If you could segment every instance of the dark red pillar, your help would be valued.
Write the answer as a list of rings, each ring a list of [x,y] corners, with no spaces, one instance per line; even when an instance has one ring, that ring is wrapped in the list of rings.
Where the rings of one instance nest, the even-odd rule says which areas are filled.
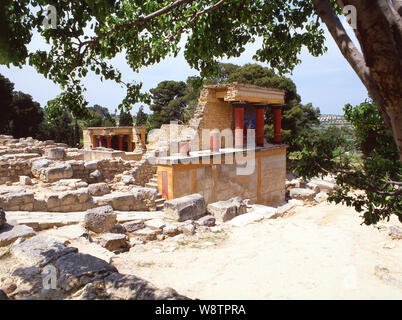
[[[257,106],[256,109],[256,145],[259,146],[263,146],[264,144],[264,106]]]
[[[275,106],[273,110],[274,114],[274,142],[279,143],[281,142],[281,106]]]
[[[98,142],[98,147],[102,147],[102,136],[97,136]]]
[[[107,139],[107,148],[111,148],[112,147],[111,142],[111,137],[109,136],[105,139]]]
[[[120,135],[118,137],[118,142],[119,150],[122,151],[123,149],[123,137],[124,136]]]
[[[210,134],[210,148],[211,152],[219,152],[220,146],[220,134],[219,130],[212,130]]]
[[[243,144],[244,124],[244,106],[242,105],[236,105],[235,107],[234,105],[234,110],[235,130],[235,148],[243,148]]]

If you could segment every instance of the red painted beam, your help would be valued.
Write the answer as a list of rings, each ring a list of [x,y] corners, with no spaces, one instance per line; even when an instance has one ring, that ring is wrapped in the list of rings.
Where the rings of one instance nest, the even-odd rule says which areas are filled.
[[[281,108],[282,107],[278,106],[273,108],[275,109],[273,110],[274,114],[274,142],[279,143],[281,143]]]
[[[263,146],[264,144],[264,107],[262,106],[257,106],[256,109],[256,145],[259,146]]]

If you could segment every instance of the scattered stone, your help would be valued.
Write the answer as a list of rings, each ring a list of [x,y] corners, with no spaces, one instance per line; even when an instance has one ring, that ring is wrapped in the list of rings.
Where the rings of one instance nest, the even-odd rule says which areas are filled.
[[[8,296],[7,295],[4,291],[0,290],[0,300],[8,300]]]
[[[290,190],[290,198],[294,199],[307,200],[313,200],[316,193],[312,190],[303,188],[294,188]]]
[[[58,286],[65,291],[70,291],[86,285],[88,283],[93,282],[109,274],[117,271],[115,267],[103,260],[87,254],[79,253],[70,253],[59,258],[54,265],[58,272]]]
[[[207,211],[214,216],[217,220],[221,222],[225,222],[230,220],[239,215],[243,214],[247,212],[247,208],[246,204],[242,201],[240,197],[235,197],[225,201],[219,201],[214,203],[208,204]]]
[[[328,197],[328,194],[324,192],[319,192],[314,198],[315,201],[319,203],[327,201]]]
[[[96,170],[90,173],[89,176],[89,181],[93,183],[100,182],[102,179],[102,174],[97,168]]]
[[[6,294],[10,294],[16,290],[17,289],[17,285],[14,283],[10,283],[6,285],[1,288],[1,290],[3,290]]]
[[[167,224],[163,229],[163,234],[169,237],[171,237],[175,236],[180,233],[178,226],[175,224],[169,223],[171,224]]]
[[[109,232],[115,226],[116,222],[117,215],[113,212],[113,208],[110,206],[104,206],[100,207],[87,210],[84,220],[84,224],[86,228],[96,233]]]
[[[127,246],[127,238],[128,237],[123,234],[109,233],[105,233],[107,234],[102,234],[102,236],[98,239],[101,246],[111,251],[113,251],[120,248],[123,248]]]
[[[88,186],[88,189],[89,193],[93,196],[102,196],[106,194],[110,193],[110,189],[108,184],[103,182],[99,183],[91,184]]]
[[[332,194],[337,187],[337,185],[328,181],[327,181],[320,179],[314,178],[309,182],[311,183],[318,186],[320,192],[325,192],[329,194]]]
[[[400,226],[394,225],[389,227],[389,235],[390,235],[392,239],[398,239],[398,240],[402,239],[402,227]]]
[[[26,176],[20,176],[19,179],[20,184],[23,185],[32,185],[32,181],[30,177]]]
[[[206,215],[202,217],[195,221],[195,224],[198,226],[202,226],[211,227],[215,225],[216,220],[214,216],[210,215]]]
[[[193,235],[195,232],[195,228],[194,224],[190,223],[184,223],[179,226],[179,231],[183,233],[184,234],[189,235]]]
[[[166,225],[165,222],[161,219],[153,219],[145,222],[145,226],[151,229],[162,230],[165,226]]]
[[[112,300],[168,300],[183,300],[187,298],[178,294],[176,291],[170,288],[160,289],[155,287],[147,281],[132,275],[124,275],[117,273],[113,273],[104,279],[105,287],[107,293]]]
[[[6,219],[6,215],[4,210],[2,210],[4,209],[0,207],[0,230],[4,224],[5,224],[7,220]]]
[[[112,229],[110,232],[112,233],[119,234],[125,234],[126,231],[124,227],[120,224],[116,224]]]
[[[312,190],[316,193],[319,193],[320,191],[320,189],[318,185],[312,182],[310,182],[306,184],[306,187]]]
[[[140,229],[132,233],[134,236],[143,241],[151,241],[156,239],[157,234],[161,234],[162,232],[162,230],[158,229],[152,229],[145,227],[147,228]]]
[[[145,228],[145,224],[143,220],[134,220],[122,224],[122,225],[126,232],[131,233],[132,233],[140,229],[141,229]]]
[[[190,219],[196,219],[204,215],[206,210],[206,206],[204,197],[199,194],[191,194],[183,197],[165,201],[164,204],[164,213],[167,218],[173,219],[177,221],[184,221]]]
[[[229,225],[240,227],[240,226],[244,226],[251,223],[260,221],[264,219],[264,216],[258,213],[254,212],[249,212],[235,217],[228,222]]]
[[[36,233],[32,228],[25,225],[12,225],[4,224],[0,230],[0,247],[8,246],[14,242],[19,238],[28,238],[33,236],[37,234]]]
[[[11,248],[11,252],[20,260],[25,263],[32,266],[37,266],[42,267],[51,262],[67,254],[78,251],[77,248],[69,247],[57,240],[53,238],[41,235],[37,235],[20,243],[14,243]]]

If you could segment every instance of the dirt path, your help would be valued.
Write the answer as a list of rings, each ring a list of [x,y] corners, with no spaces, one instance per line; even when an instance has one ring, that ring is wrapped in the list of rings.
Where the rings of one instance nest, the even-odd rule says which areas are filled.
[[[114,258],[114,264],[121,273],[131,273],[144,278],[161,287],[170,286],[179,292],[192,298],[209,299],[402,299],[402,240],[391,240],[386,231],[381,231],[374,227],[360,226],[361,218],[350,208],[326,204],[321,204],[314,207],[298,207],[294,216],[273,220],[266,220],[230,230],[227,234],[217,233],[198,242],[184,246],[170,253],[140,252],[131,251]],[[385,267],[390,271],[381,279],[375,273],[375,266]],[[203,243],[210,244],[214,241],[218,241],[218,245],[202,248]]]

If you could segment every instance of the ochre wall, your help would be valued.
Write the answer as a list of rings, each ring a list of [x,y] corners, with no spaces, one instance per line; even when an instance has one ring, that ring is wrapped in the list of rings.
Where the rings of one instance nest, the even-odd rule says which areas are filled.
[[[238,196],[244,199],[250,199],[253,203],[257,203],[271,206],[278,205],[285,201],[286,156],[286,147],[267,149],[255,153],[255,167],[254,172],[250,175],[237,175],[236,170],[236,164],[179,164],[171,166],[158,166],[158,182],[159,192],[162,193],[162,171],[166,171],[168,178],[168,198],[171,199],[194,193],[199,193],[204,196],[207,204],[222,200],[226,200],[233,197]]]

